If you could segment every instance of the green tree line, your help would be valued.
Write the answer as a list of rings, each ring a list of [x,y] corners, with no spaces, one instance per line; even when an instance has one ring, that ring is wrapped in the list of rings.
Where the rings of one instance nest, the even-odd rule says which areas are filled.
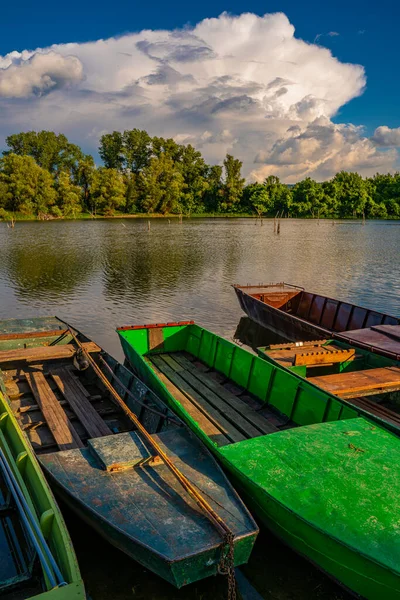
[[[366,179],[356,173],[341,171],[330,180],[320,183],[308,177],[292,186],[282,183],[277,176],[269,176],[261,183],[246,183],[242,175],[242,162],[228,153],[222,166],[207,164],[199,151],[190,145],[177,144],[174,140],[151,136],[145,131],[134,129],[102,135],[98,151],[104,165],[96,166],[92,156],[86,154],[63,135],[48,131],[26,132],[10,135],[6,140],[7,148],[0,159],[0,218],[7,216],[10,212],[39,218],[60,217],[76,218],[82,212],[101,215],[149,213],[166,214],[249,214],[261,216],[323,217],[338,218],[356,217],[377,218],[400,218],[400,174],[377,174]]]

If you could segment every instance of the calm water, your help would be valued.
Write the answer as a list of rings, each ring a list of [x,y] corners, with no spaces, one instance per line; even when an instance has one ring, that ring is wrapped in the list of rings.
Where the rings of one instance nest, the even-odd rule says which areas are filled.
[[[87,334],[118,358],[122,357],[114,330],[117,325],[191,319],[231,338],[242,315],[230,283],[286,281],[396,315],[400,315],[400,225],[392,222],[346,223],[282,220],[280,236],[274,234],[272,221],[265,221],[263,226],[251,219],[186,220],[181,225],[175,220],[152,220],[149,232],[146,220],[126,220],[18,223],[13,231],[0,222],[0,318],[55,315],[67,320]],[[225,585],[219,578],[177,591],[162,582],[109,546],[67,512],[67,517],[87,587],[93,600],[136,598],[224,599]],[[264,534],[258,542],[255,554],[245,571],[264,598],[276,598],[280,600],[346,598],[345,594],[306,563]]]

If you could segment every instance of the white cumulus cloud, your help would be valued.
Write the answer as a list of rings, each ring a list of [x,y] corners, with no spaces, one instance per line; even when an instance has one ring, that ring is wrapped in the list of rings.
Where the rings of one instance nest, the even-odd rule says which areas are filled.
[[[205,19],[193,27],[179,30],[145,31],[93,42],[60,44],[32,51],[14,52],[0,58],[0,134],[3,138],[11,132],[44,128],[63,132],[87,151],[96,151],[100,134],[116,129],[143,128],[153,135],[164,135],[197,146],[209,162],[221,162],[228,151],[244,161],[244,173],[258,179],[273,171],[292,182],[307,174],[317,177],[330,176],[337,167],[375,172],[378,168],[391,169],[396,158],[395,151],[380,151],[375,141],[365,137],[362,130],[351,125],[335,125],[331,120],[343,105],[363,93],[366,82],[363,66],[339,62],[328,49],[296,38],[294,27],[283,13],[260,16],[248,13],[233,17],[225,13],[217,18]]]
[[[23,98],[28,96],[45,94],[57,88],[64,87],[69,84],[75,84],[83,79],[83,66],[76,56],[65,56],[53,51],[46,52],[38,51],[29,56],[25,53],[20,54],[16,52],[11,53],[5,57],[0,58],[0,97],[6,97]]]
[[[381,126],[376,129],[372,138],[376,145],[384,147],[400,147],[400,127],[392,129],[386,126]]]

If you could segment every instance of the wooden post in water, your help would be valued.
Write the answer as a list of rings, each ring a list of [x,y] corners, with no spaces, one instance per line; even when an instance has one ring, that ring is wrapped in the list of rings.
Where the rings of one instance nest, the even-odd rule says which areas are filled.
[[[150,233],[150,220],[148,220],[148,230]]]

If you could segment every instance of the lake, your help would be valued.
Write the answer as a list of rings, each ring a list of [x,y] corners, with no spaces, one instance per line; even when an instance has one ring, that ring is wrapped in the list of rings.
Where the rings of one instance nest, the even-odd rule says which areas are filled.
[[[231,339],[242,315],[231,284],[286,281],[315,291],[399,316],[400,312],[400,223],[387,221],[374,221],[365,223],[300,220],[281,220],[280,235],[275,234],[272,220],[239,219],[197,219],[175,219],[152,219],[149,231],[147,219],[118,219],[86,221],[17,222],[15,229],[9,229],[5,223],[0,223],[0,318],[58,315],[86,333],[117,358],[123,358],[114,327],[123,325],[191,319]],[[175,599],[224,599],[226,582],[220,577],[177,591],[146,571],[100,539],[67,511],[66,515],[91,600],[136,598]],[[244,572],[264,598],[284,600],[343,599],[349,597],[334,584],[264,532],[258,541],[254,555]]]

